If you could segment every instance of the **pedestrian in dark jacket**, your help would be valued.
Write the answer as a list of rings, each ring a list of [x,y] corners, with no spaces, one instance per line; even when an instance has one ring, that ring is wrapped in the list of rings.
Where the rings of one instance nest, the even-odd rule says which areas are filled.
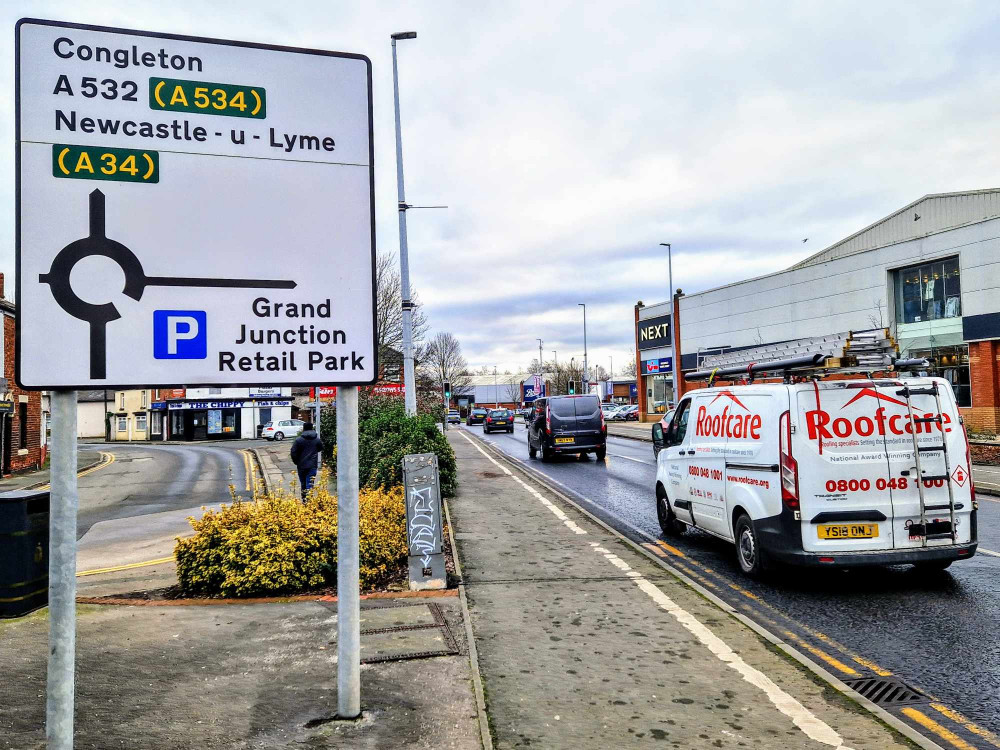
[[[290,458],[297,468],[303,501],[306,497],[307,491],[312,488],[318,468],[318,458],[323,449],[323,444],[312,422],[305,422],[303,431],[296,439],[291,447]]]

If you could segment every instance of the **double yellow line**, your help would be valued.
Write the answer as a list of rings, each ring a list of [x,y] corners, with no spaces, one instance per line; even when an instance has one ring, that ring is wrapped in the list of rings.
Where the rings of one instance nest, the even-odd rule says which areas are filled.
[[[782,626],[775,620],[764,615],[759,608],[763,607],[796,626],[806,633],[879,676],[888,677],[892,672],[865,658],[854,653],[828,636],[797,621],[751,592],[733,583],[726,581],[728,587],[754,603],[743,606],[754,611],[755,616],[782,634],[797,646],[804,649],[843,675],[845,679],[861,677],[859,671],[827,652],[810,644],[790,630]],[[655,544],[646,543],[641,545],[661,558],[671,558],[669,562],[691,577],[710,588],[718,590],[720,586],[707,578],[715,572],[676,548],[658,539]],[[950,729],[916,707],[907,707],[902,710],[903,715],[940,738],[958,750],[977,750],[975,746],[963,739]],[[931,695],[930,707],[943,716],[994,747],[1000,749],[1000,737],[976,724],[959,712],[946,706]],[[692,568],[701,568],[701,574]]]
[[[100,463],[78,472],[77,477],[82,477],[91,474],[104,468],[114,463],[115,461],[115,455],[109,452],[100,452],[102,459]],[[52,487],[48,483],[37,488],[40,490],[47,490]]]
[[[258,493],[258,483],[259,481],[256,470],[256,461],[249,449],[243,449],[239,452],[242,454],[245,468],[245,490],[251,493],[251,498],[256,498]]]

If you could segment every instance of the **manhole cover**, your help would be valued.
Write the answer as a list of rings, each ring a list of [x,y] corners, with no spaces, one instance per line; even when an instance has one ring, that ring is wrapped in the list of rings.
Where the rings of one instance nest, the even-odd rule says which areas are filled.
[[[893,706],[924,702],[928,700],[927,696],[896,678],[874,677],[849,680],[844,681],[848,686],[875,704],[882,706]]]

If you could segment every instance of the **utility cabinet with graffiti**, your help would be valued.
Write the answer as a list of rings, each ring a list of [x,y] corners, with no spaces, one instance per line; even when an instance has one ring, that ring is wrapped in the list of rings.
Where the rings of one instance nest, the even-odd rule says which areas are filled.
[[[441,500],[437,454],[431,453],[406,455],[403,459],[404,488],[406,496],[406,515],[409,552],[409,590],[446,589],[446,570],[443,550]]]

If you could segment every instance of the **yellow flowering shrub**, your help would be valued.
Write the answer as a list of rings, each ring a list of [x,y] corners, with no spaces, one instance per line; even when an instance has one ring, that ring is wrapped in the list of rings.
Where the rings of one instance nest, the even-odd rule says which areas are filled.
[[[281,490],[245,502],[238,499],[216,511],[208,511],[200,518],[189,518],[195,534],[188,539],[178,539],[175,547],[178,581],[183,593],[228,597],[285,594],[336,585],[337,567],[337,500],[328,490],[328,474],[324,469],[304,503],[294,494]],[[390,490],[362,490],[360,497],[360,579],[362,590],[382,585],[401,573],[406,563],[407,549],[404,500],[401,487]]]

